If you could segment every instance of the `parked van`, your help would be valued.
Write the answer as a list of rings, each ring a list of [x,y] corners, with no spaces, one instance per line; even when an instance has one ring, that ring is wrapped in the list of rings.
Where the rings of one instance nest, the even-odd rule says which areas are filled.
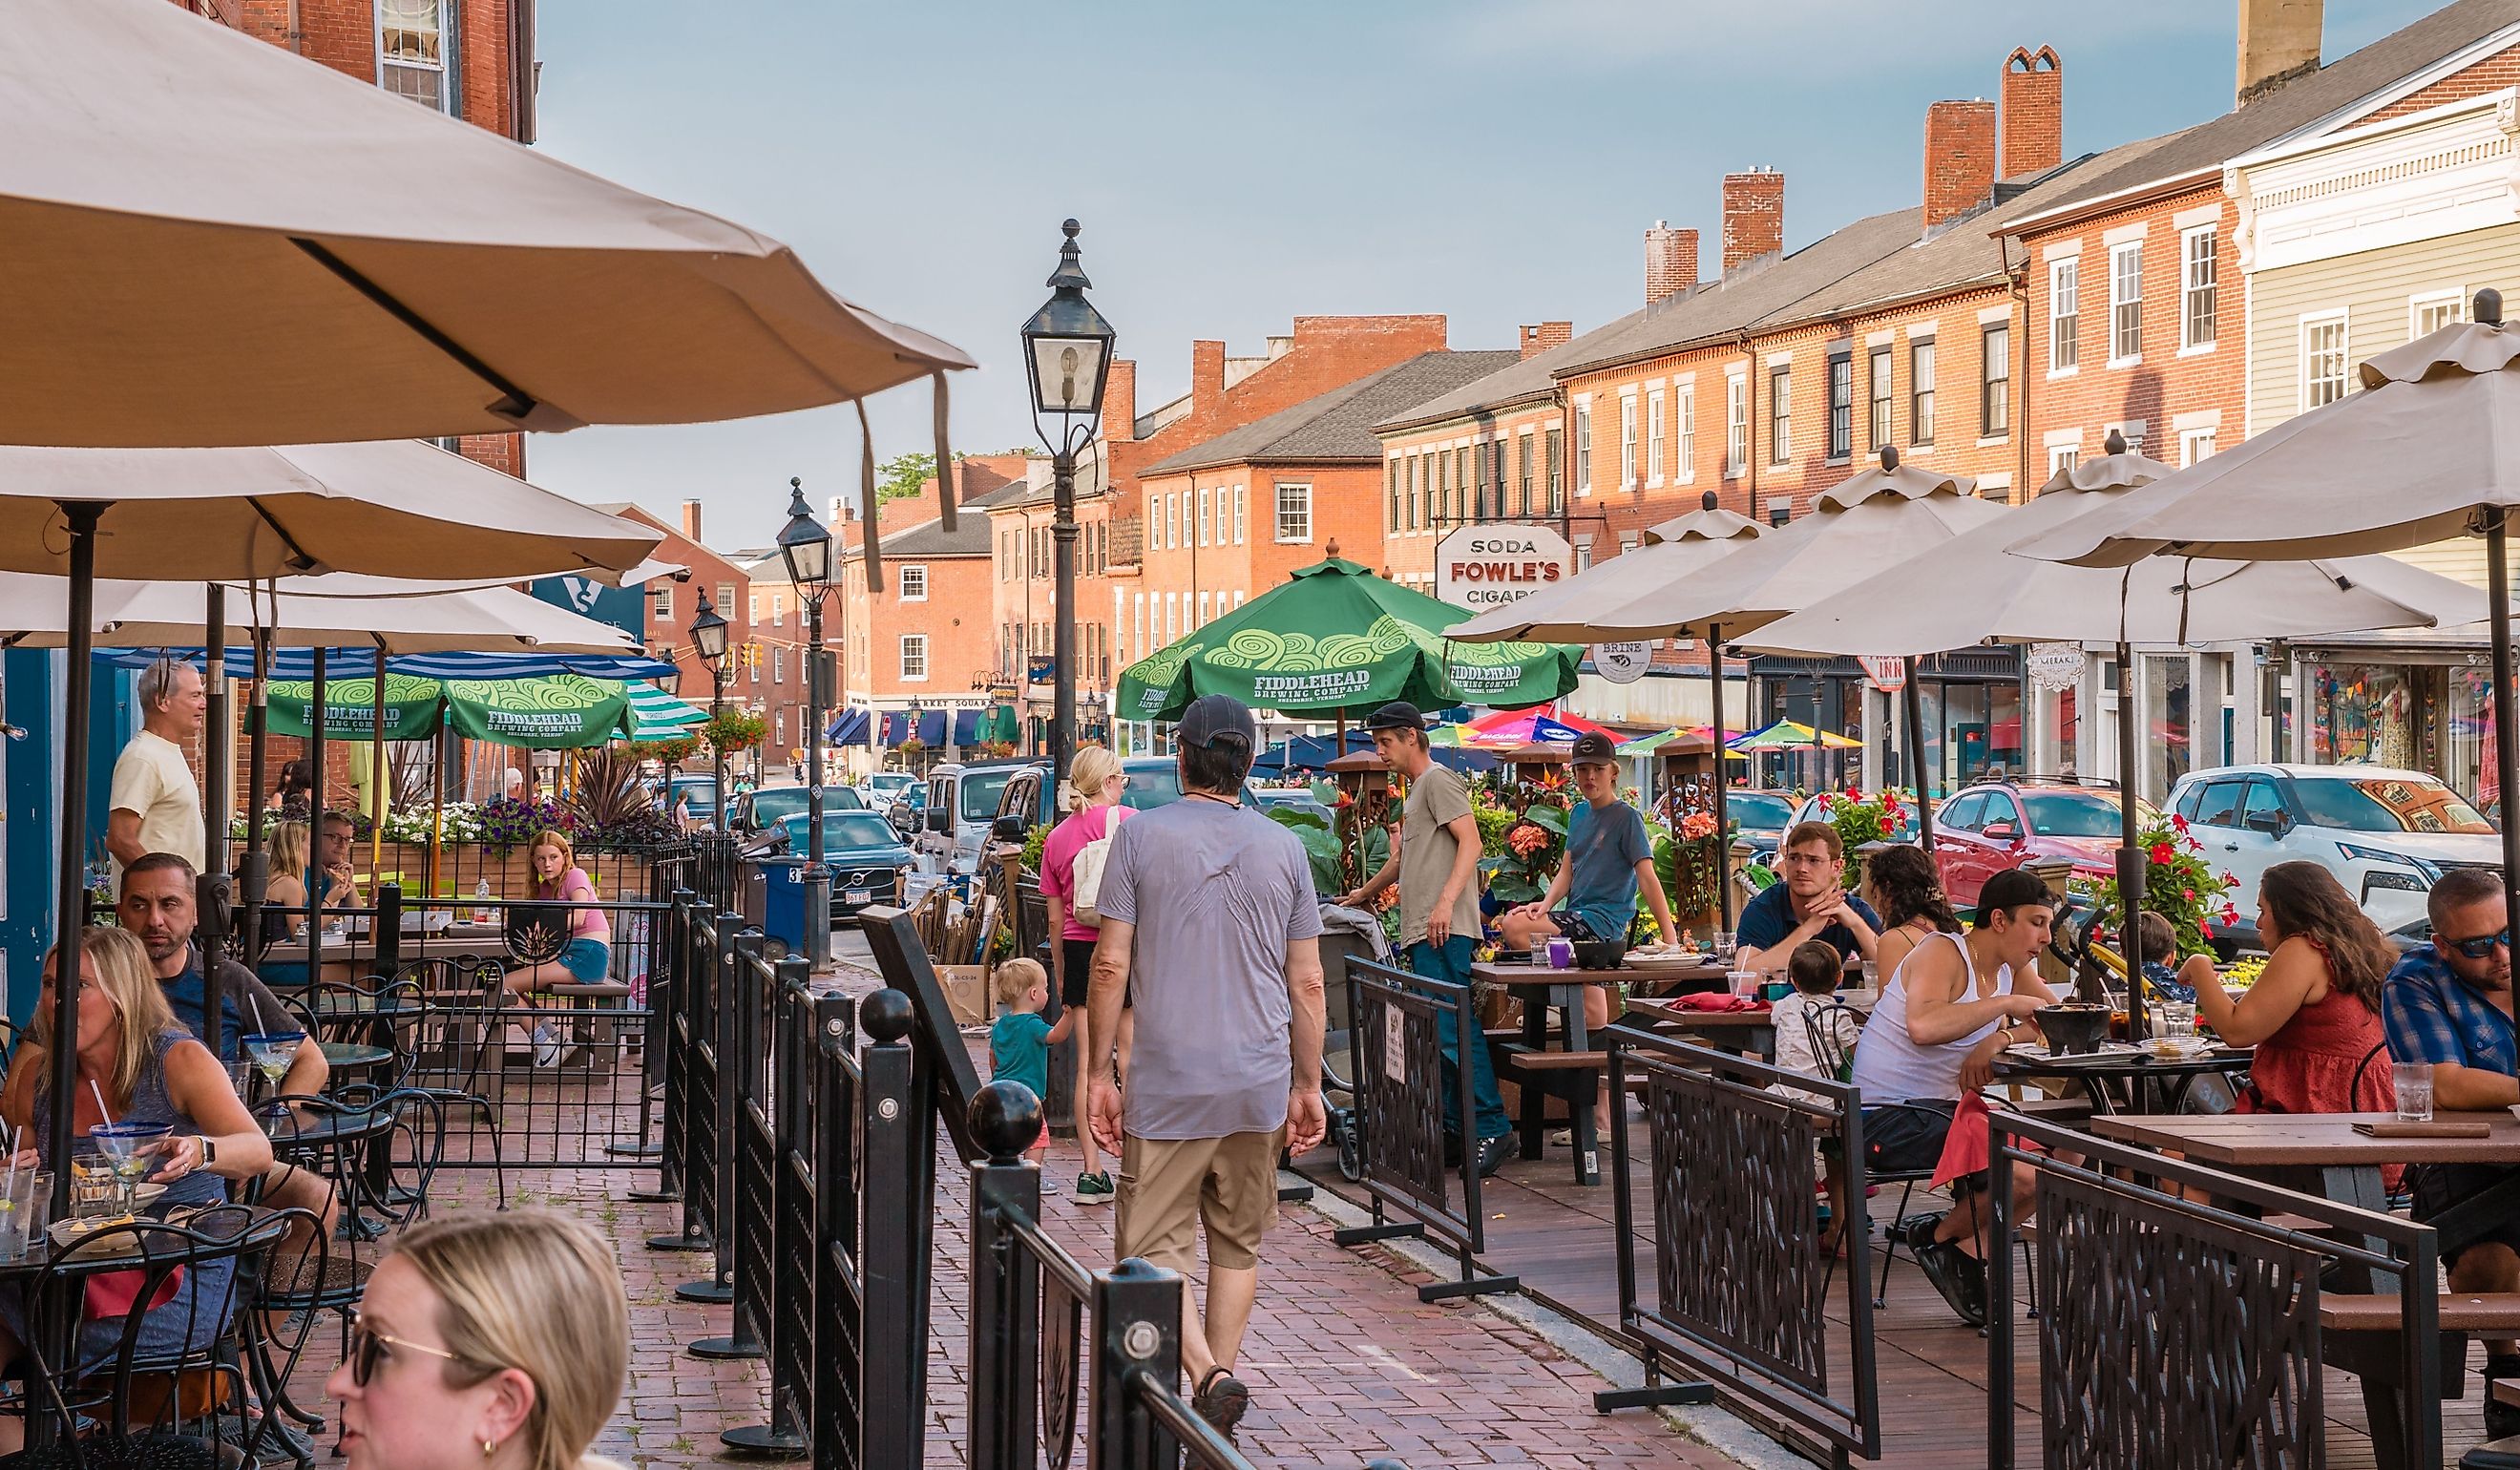
[[[1042,762],[1011,759],[968,763],[947,763],[934,766],[927,777],[925,804],[914,848],[922,872],[967,874],[976,871],[1008,786],[1020,773],[1048,771]],[[1047,780],[1035,779],[1035,787],[1047,787]]]

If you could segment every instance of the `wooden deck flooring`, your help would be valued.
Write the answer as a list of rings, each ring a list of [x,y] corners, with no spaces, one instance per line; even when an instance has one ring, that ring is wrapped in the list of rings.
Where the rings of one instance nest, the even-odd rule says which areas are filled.
[[[1873,1464],[1908,1470],[1954,1470],[1986,1463],[1988,1341],[1958,1321],[1903,1251],[1888,1279],[1887,1306],[1874,1314],[1882,1454]],[[1609,1335],[1619,1336],[1613,1208],[1607,1147],[1602,1150],[1604,1184],[1578,1187],[1567,1149],[1552,1146],[1541,1161],[1513,1160],[1482,1189],[1487,1248],[1479,1260],[1491,1270],[1518,1275],[1524,1293]],[[2346,1470],[2372,1465],[2357,1378],[2330,1369],[2324,1387],[2329,1465]],[[2016,1464],[2040,1465],[2036,1323],[2026,1320],[2016,1255],[2016,1309],[2025,1314],[2016,1336]],[[2467,1400],[2444,1405],[2446,1465],[2482,1438],[2478,1380],[2471,1372]],[[1830,1288],[1830,1384],[1843,1397],[1848,1380],[1843,1277]],[[1301,1173],[1357,1204],[1365,1204],[1361,1191],[1338,1175],[1333,1154],[1323,1150],[1303,1160]],[[1651,1202],[1641,1179],[1635,1196],[1642,1292],[1651,1293]],[[1734,1410],[1772,1430],[1822,1464],[1829,1460],[1823,1445],[1794,1438],[1754,1406],[1732,1401]],[[1885,1226],[1898,1205],[1899,1187],[1885,1184],[1870,1207]],[[1949,1201],[1918,1188],[1912,1209],[1940,1211]],[[1876,1287],[1881,1278],[1882,1253],[1876,1229],[1870,1268]],[[1646,1143],[1640,1124],[1631,1138],[1641,1155]]]

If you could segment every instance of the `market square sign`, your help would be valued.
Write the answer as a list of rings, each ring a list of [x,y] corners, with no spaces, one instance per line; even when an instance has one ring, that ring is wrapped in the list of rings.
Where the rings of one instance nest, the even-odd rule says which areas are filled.
[[[1553,529],[1519,525],[1465,526],[1444,535],[1437,548],[1434,595],[1443,601],[1480,613],[1511,603],[1571,576],[1573,558],[1569,543]]]

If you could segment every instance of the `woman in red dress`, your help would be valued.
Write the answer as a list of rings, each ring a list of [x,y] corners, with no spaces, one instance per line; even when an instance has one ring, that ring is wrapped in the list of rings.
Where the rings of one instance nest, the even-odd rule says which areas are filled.
[[[2395,1102],[2379,1008],[2381,987],[2397,957],[2383,935],[2323,866],[2302,860],[2276,864],[2264,873],[2259,896],[2259,929],[2271,958],[2264,971],[2237,1002],[2210,979],[2197,987],[2198,1015],[2229,1046],[2256,1047],[2239,1110],[2293,1113],[2390,1112]]]

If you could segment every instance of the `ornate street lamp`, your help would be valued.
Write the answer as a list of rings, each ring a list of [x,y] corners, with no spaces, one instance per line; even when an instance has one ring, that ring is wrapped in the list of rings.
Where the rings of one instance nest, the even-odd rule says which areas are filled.
[[[725,681],[725,661],[729,641],[729,623],[714,609],[705,586],[699,590],[697,615],[688,629],[695,651],[709,669],[712,683],[711,710],[713,733],[718,731],[718,722],[723,713],[723,695]],[[722,748],[713,738],[713,785],[715,801],[714,825],[721,831],[727,830],[727,787],[725,760]]]
[[[1077,220],[1064,220],[1060,262],[1047,282],[1054,294],[1021,328],[1037,431],[1052,457],[1055,496],[1054,714],[1051,737],[1055,781],[1066,780],[1075,741],[1075,474],[1076,458],[1094,442],[1116,334],[1083,294],[1091,284],[1079,265]]]
[[[807,640],[805,670],[807,692],[805,725],[809,818],[807,862],[800,875],[805,885],[807,957],[818,970],[830,957],[829,872],[824,864],[823,747],[822,707],[826,691],[823,665],[823,600],[832,573],[832,546],[829,531],[813,517],[801,490],[801,477],[790,477],[791,499],[788,520],[776,540],[806,618]]]

